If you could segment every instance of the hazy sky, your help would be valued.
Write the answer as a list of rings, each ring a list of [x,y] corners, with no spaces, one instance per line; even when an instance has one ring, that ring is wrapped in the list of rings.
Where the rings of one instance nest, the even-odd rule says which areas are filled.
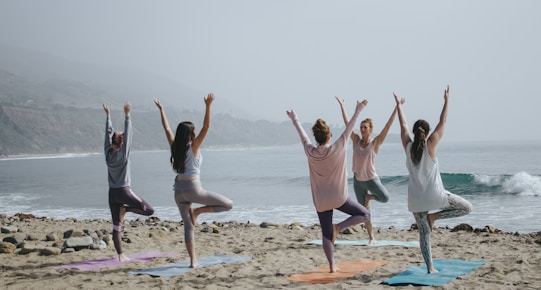
[[[360,117],[373,117],[378,133],[394,108],[393,90],[407,100],[404,108],[410,127],[417,118],[425,118],[435,127],[443,102],[443,90],[448,83],[451,87],[451,98],[445,139],[450,140],[504,140],[541,139],[539,124],[541,69],[541,1],[402,1],[351,1],[281,0],[151,1],[119,0],[114,1],[0,0],[0,43],[45,52],[71,60],[101,64],[110,64],[138,68],[169,77],[199,91],[213,91],[217,97],[227,99],[263,118],[275,121],[287,120],[285,109],[294,109],[302,121],[311,122],[321,118],[337,124],[341,123],[340,111],[334,95],[345,98],[350,116],[356,100],[368,99],[369,104]],[[399,133],[396,119],[391,133]]]

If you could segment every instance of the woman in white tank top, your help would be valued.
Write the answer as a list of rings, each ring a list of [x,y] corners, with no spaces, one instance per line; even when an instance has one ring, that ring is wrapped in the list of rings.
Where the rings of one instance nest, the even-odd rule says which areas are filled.
[[[440,173],[436,152],[437,145],[443,135],[448,111],[449,85],[444,92],[444,103],[439,122],[431,134],[429,123],[421,119],[415,122],[413,129],[414,136],[413,141],[409,134],[407,123],[401,108],[402,101],[394,93],[401,131],[401,141],[407,157],[406,165],[409,173],[408,198],[408,210],[413,213],[419,230],[419,234],[421,251],[429,273],[438,272],[433,265],[432,258],[430,236],[433,225],[436,220],[462,216],[470,213],[473,207],[471,203],[459,196],[451,193],[444,188]]]

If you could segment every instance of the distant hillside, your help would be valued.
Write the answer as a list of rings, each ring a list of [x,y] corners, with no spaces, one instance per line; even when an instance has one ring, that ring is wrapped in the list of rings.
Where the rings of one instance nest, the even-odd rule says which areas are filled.
[[[42,83],[4,71],[0,70],[0,155],[72,153],[77,152],[98,152],[102,150],[105,124],[105,114],[100,105],[108,92],[75,81],[63,80],[53,80]],[[205,146],[261,146],[291,144],[298,141],[298,136],[288,121],[279,124],[267,121],[241,119],[216,111],[213,107],[211,134],[206,139]],[[158,111],[150,99],[146,99],[150,105],[140,109],[134,105],[132,116],[134,131],[133,150],[168,149]],[[194,110],[181,110],[173,106],[165,108],[170,124],[174,130],[179,121],[190,120],[200,128],[203,117],[202,111]],[[123,130],[124,115],[122,109],[123,101],[118,98],[106,97],[112,110],[112,119],[116,130]],[[198,108],[204,108],[202,97]],[[219,99],[214,103],[220,103]]]
[[[0,156],[26,154],[45,154],[87,152],[101,152],[103,145],[105,122],[105,114],[101,106],[105,101],[112,110],[113,124],[117,130],[123,130],[123,118],[122,106],[125,101],[130,101],[133,106],[132,116],[134,132],[133,150],[168,149],[157,109],[151,99],[157,96],[165,106],[170,124],[174,130],[179,121],[190,120],[199,128],[203,117],[202,112],[204,108],[203,98],[207,92],[197,92],[183,85],[171,80],[140,71],[111,67],[98,67],[86,64],[74,63],[48,55],[0,45],[0,132]],[[267,146],[299,143],[299,136],[285,115],[282,123],[261,120],[239,109],[218,96],[213,105],[211,133],[207,137],[205,146]],[[305,123],[305,129],[309,135],[311,123]],[[344,128],[333,128],[334,133]],[[388,136],[390,143],[395,138]]]
[[[19,105],[2,103],[0,107],[0,156],[6,156],[26,154],[48,154],[90,152],[101,152],[103,148],[105,125],[105,114],[103,109],[86,109],[57,105],[45,107],[33,104]],[[264,121],[255,121],[235,118],[226,114],[213,114],[211,129],[204,146],[221,147],[275,146],[279,145],[300,144],[298,134],[289,120],[279,123]],[[134,132],[133,150],[167,150],[168,148],[157,109],[150,111],[133,111],[131,115]],[[200,128],[203,116],[201,112],[171,110],[167,111],[168,119],[174,131],[179,121],[190,120],[196,124],[196,128]],[[124,113],[120,110],[114,109],[111,114],[112,121],[116,130],[123,130]],[[389,134],[386,143],[399,142],[399,136],[395,134]],[[309,135],[311,123],[302,124]],[[332,128],[334,132],[343,130],[343,128]]]
[[[2,103],[0,107],[0,156],[27,154],[49,154],[87,152],[101,152],[103,147],[105,124],[105,114],[103,109],[86,109],[59,105],[43,106],[38,106],[34,104],[14,104]],[[257,121],[235,118],[227,114],[213,114],[211,129],[204,146],[232,147],[243,146],[270,146],[296,144],[300,142],[296,131],[289,120],[279,123],[264,121]],[[133,150],[142,150],[168,149],[157,108],[151,111],[133,111],[131,115],[134,132]],[[200,128],[203,117],[202,112],[167,110],[168,119],[174,131],[179,121],[190,120],[196,124],[196,128]],[[123,130],[124,112],[116,109],[110,114],[116,130]],[[389,134],[386,143],[399,142],[398,134]],[[311,123],[302,124],[309,135]],[[334,133],[344,128],[333,128]]]
[[[55,105],[48,107],[39,107],[31,104],[23,105],[4,104],[0,104],[0,155],[4,156],[24,154],[46,154],[88,152],[101,152],[103,148],[105,125],[105,112],[101,109],[85,109]],[[299,141],[296,132],[289,122],[284,122],[280,124],[266,121],[253,121],[234,118],[228,115],[218,114],[212,116],[211,130],[205,143],[206,146],[262,146],[292,144]],[[131,113],[134,132],[133,150],[168,149],[159,114],[157,109],[153,111],[135,111]],[[196,129],[200,128],[203,115],[199,112],[171,110],[167,112],[169,121],[174,131],[179,121],[190,120],[196,124]],[[122,111],[114,110],[111,116],[115,129],[122,131],[123,127],[124,115]]]

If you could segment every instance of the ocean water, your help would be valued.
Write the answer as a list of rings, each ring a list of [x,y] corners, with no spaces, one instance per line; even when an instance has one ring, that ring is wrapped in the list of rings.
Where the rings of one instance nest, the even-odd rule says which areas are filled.
[[[527,233],[541,231],[541,141],[501,142],[444,142],[438,147],[438,156],[444,184],[446,188],[472,202],[474,209],[472,213],[463,217],[437,221],[436,226],[454,226],[460,223],[466,223],[479,228],[491,225],[508,232]],[[307,161],[300,143],[288,146],[224,149],[203,148],[202,184],[206,189],[223,194],[234,201],[234,208],[227,212],[200,215],[199,222],[232,221],[258,223],[265,221],[280,223],[299,222],[308,225],[318,223],[311,197]],[[32,156],[0,159],[0,213],[11,215],[21,212],[58,219],[73,217],[81,219],[110,218],[107,200],[107,174],[103,153]],[[377,171],[384,185],[390,191],[390,200],[386,203],[371,202],[373,226],[380,227],[409,228],[414,221],[412,214],[407,211],[407,173],[403,149],[399,143],[384,143],[376,160]],[[169,151],[136,151],[131,153],[132,190],[151,203],[156,209],[155,215],[163,220],[180,221],[180,216],[174,203],[172,187],[175,174],[169,165]],[[350,196],[354,196],[351,171],[349,173]],[[348,168],[351,168],[351,150],[348,146]],[[136,214],[128,213],[126,219],[142,218]],[[341,219],[346,216],[337,211],[334,218]]]

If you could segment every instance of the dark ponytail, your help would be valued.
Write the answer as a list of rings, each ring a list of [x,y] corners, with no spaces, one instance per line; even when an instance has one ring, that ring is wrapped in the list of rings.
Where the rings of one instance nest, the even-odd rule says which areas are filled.
[[[413,126],[414,140],[410,150],[412,160],[413,164],[417,165],[420,161],[424,150],[426,146],[426,139],[430,131],[430,127],[427,121],[423,120],[417,120]]]
[[[170,161],[175,172],[180,173],[184,173],[185,167],[185,162],[187,150],[189,149],[189,144],[194,140],[195,136],[194,126],[192,122],[181,122],[177,127],[175,139],[171,145],[171,152]]]

